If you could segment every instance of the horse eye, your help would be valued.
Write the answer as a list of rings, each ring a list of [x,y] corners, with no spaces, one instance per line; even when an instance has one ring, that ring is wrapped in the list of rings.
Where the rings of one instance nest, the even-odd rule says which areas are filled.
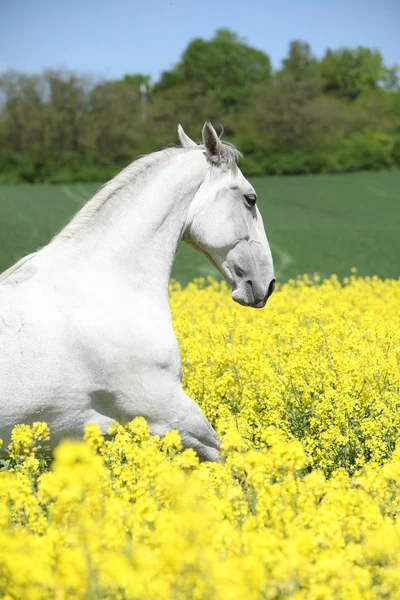
[[[255,205],[256,204],[257,196],[254,194],[245,194],[244,197],[246,200],[246,201],[251,207]]]

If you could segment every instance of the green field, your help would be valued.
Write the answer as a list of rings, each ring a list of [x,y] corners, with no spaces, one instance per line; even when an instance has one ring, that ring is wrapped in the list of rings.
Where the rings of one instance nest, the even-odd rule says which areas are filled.
[[[274,258],[277,279],[283,281],[300,273],[318,272],[323,277],[336,272],[340,277],[348,275],[352,267],[357,267],[359,274],[398,278],[400,274],[400,172],[370,172],[357,174],[259,178],[252,181],[258,191],[259,201]],[[46,244],[49,240],[99,187],[97,183],[92,184],[0,186],[0,272],[28,253]],[[182,243],[175,263],[173,275],[184,283],[197,276],[215,275],[214,268],[198,253]]]

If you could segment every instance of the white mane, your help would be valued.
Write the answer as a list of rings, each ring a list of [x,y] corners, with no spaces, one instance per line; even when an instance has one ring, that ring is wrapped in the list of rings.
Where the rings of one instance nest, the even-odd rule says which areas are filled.
[[[146,176],[150,174],[150,171],[164,163],[172,156],[185,150],[178,148],[166,148],[164,149],[141,157],[131,163],[115,176],[114,178],[103,184],[95,194],[71,220],[53,239],[60,238],[71,238],[75,233],[91,223],[94,215],[100,212],[105,205],[110,203],[117,195],[129,185],[140,181]]]
[[[99,213],[105,205],[117,197],[118,192],[122,191],[128,186],[141,182],[148,176],[150,176],[153,169],[160,168],[170,159],[178,154],[203,150],[204,152],[204,146],[200,145],[192,148],[168,147],[150,154],[142,156],[131,163],[112,179],[105,183],[60,232],[56,234],[53,239],[59,238],[70,239],[79,231],[80,233],[84,229],[86,225],[90,226],[93,216]],[[237,166],[238,162],[242,155],[232,143],[222,142],[220,155],[211,158],[207,157],[210,163],[214,166],[219,166],[226,165],[227,168],[234,170]]]

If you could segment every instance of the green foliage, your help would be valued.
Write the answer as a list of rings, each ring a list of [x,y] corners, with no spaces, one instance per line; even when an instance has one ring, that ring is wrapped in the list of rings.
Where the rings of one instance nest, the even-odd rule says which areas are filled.
[[[237,35],[225,29],[219,29],[210,41],[199,39],[193,40],[184,52],[180,61],[173,72],[164,72],[159,83],[155,87],[155,92],[176,88],[185,83],[195,83],[201,95],[209,95],[227,112],[235,111],[245,102],[251,86],[257,83],[267,81],[271,74],[271,65],[268,56],[263,52],[247,46]]]
[[[353,172],[363,170],[373,170],[388,169],[394,166],[400,166],[398,153],[399,149],[399,139],[384,133],[367,131],[348,138],[341,138],[334,142],[331,147],[321,152],[316,151],[312,152],[300,149],[289,153],[272,155],[265,158],[260,169],[263,173],[273,175],[328,173]]]
[[[282,60],[282,68],[279,74],[292,76],[296,80],[306,79],[317,74],[318,70],[318,63],[316,59],[312,54],[310,45],[306,42],[299,40],[294,40],[290,42],[288,56]]]
[[[320,62],[315,58],[308,43],[293,39],[281,69],[272,75],[269,57],[263,52],[251,47],[236,34],[226,29],[219,29],[210,40],[196,39],[189,43],[180,60],[172,70],[164,72],[156,84],[152,86],[148,75],[128,74],[121,80],[95,81],[89,77],[65,71],[49,70],[34,76],[10,72],[0,77],[0,182],[16,183],[89,181],[108,178],[139,155],[154,151],[176,140],[176,123],[181,122],[189,134],[198,141],[203,120],[211,119],[216,126],[223,125],[226,138],[236,144],[244,153],[243,171],[248,175],[340,172],[388,168],[400,165],[400,95],[396,67],[386,68],[380,52],[366,48],[329,50]],[[144,83],[147,88],[146,99],[140,94],[140,86]]]
[[[379,84],[390,82],[391,87],[396,86],[395,75],[395,69],[388,69],[384,66],[382,56],[379,51],[373,50],[361,46],[354,50],[343,48],[336,51],[328,50],[325,55],[321,63],[321,74],[325,91],[329,93],[336,93],[352,100],[364,92],[377,88]]]
[[[376,170],[390,168],[394,162],[394,149],[395,143],[394,138],[384,133],[367,131],[364,133],[358,134],[346,139],[338,141],[329,157],[333,162],[321,170],[332,172],[367,170]]]

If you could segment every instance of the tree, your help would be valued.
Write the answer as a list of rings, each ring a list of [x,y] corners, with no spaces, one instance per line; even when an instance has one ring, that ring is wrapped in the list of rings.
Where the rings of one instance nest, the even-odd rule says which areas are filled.
[[[271,65],[268,56],[263,52],[246,45],[241,38],[234,33],[226,29],[219,29],[209,42],[199,38],[192,41],[184,52],[180,61],[173,71],[163,73],[160,81],[155,87],[155,93],[176,87],[185,83],[196,83],[200,93],[205,96],[210,95],[221,105],[226,112],[236,111],[246,101],[249,91],[254,84],[269,80],[271,73]]]
[[[334,51],[328,49],[321,63],[321,74],[324,84],[324,91],[328,93],[333,93],[353,100],[362,93],[375,89],[379,86],[389,81],[393,84],[393,69],[389,69],[384,66],[382,56],[379,51],[359,46],[356,50],[345,48]]]
[[[316,59],[312,54],[310,45],[306,42],[299,40],[294,40],[290,42],[288,56],[282,60],[282,68],[280,72],[281,75],[288,75],[293,77],[297,81],[316,75],[318,63]]]
[[[321,62],[316,60],[308,43],[300,40],[292,40],[279,72],[272,75],[269,59],[265,53],[251,47],[235,33],[222,28],[210,40],[196,39],[189,44],[175,68],[163,74],[159,82],[153,87],[147,74],[129,74],[118,80],[95,81],[90,77],[68,71],[47,70],[39,76],[11,72],[0,75],[0,180],[10,182],[104,180],[139,155],[156,150],[177,139],[176,125],[179,120],[197,141],[202,122],[210,117],[216,126],[223,124],[226,138],[236,144],[245,154],[243,169],[247,174],[333,172],[367,168],[381,168],[400,163],[400,94],[396,67],[386,68],[379,52],[365,48],[328,50]]]
[[[93,88],[90,95],[90,111],[87,117],[88,130],[92,137],[91,142],[96,161],[105,165],[114,163],[125,164],[134,157],[137,139],[141,142],[143,138],[139,89],[137,81],[102,81]]]
[[[312,80],[295,81],[292,77],[275,79],[270,85],[262,85],[252,93],[250,106],[240,114],[242,119],[240,128],[243,132],[247,131],[244,136],[239,133],[237,137],[239,147],[244,151],[245,155],[254,151],[255,147],[255,139],[262,146],[264,154],[275,152],[291,152],[299,148],[303,148],[315,145],[316,138],[321,137],[321,132],[315,132],[315,119],[309,108],[312,102],[318,95],[318,88]]]
[[[43,74],[48,92],[48,112],[49,116],[48,123],[51,133],[53,147],[57,148],[56,152],[70,152],[80,154],[85,154],[83,123],[88,104],[89,92],[91,85],[91,79],[68,71],[48,70]]]

